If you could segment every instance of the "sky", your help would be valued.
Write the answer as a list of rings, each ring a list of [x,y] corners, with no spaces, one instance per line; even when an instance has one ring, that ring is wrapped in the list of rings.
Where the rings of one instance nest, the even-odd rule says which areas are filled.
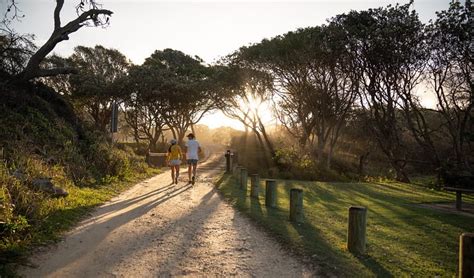
[[[69,56],[76,45],[93,46],[99,44],[106,47],[118,49],[136,64],[140,64],[157,49],[174,48],[192,56],[197,55],[209,63],[215,62],[242,46],[260,42],[263,38],[270,38],[300,28],[324,24],[326,20],[336,15],[354,10],[361,10],[399,3],[404,4],[409,1],[371,0],[309,0],[305,1],[235,0],[208,1],[200,0],[176,0],[172,1],[150,0],[105,0],[100,2],[104,8],[114,12],[110,25],[106,28],[85,27],[70,36],[70,40],[62,42],[53,51],[61,56]],[[37,45],[44,43],[52,32],[55,0],[17,0],[20,8],[25,16],[20,22],[14,22],[13,28],[20,33],[30,33],[35,35]],[[423,22],[435,17],[435,12],[447,8],[450,0],[415,0],[414,7]],[[206,116],[201,122],[213,128],[224,125],[242,129],[242,125],[225,117],[220,112]],[[80,0],[66,0],[61,16],[63,24],[76,17],[75,6]],[[5,13],[7,0],[0,0],[0,12]]]

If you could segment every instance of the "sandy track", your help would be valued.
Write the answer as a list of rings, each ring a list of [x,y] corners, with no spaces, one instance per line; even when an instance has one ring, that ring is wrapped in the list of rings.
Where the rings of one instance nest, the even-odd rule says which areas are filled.
[[[278,243],[256,228],[245,218],[224,202],[211,183],[212,178],[222,169],[222,164],[211,158],[201,169],[196,185],[190,186],[183,180],[177,185],[170,185],[171,179],[168,172],[154,177],[137,185],[95,210],[90,217],[82,222],[74,229],[64,236],[64,240],[54,246],[38,251],[31,259],[36,268],[24,268],[19,271],[22,276],[31,277],[127,277],[216,276],[299,277],[315,276],[313,271],[289,255]]]

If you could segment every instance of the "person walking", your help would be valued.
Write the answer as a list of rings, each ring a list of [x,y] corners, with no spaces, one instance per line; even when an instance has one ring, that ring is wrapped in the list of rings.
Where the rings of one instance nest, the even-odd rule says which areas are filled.
[[[188,173],[189,183],[190,183],[194,185],[195,183],[196,177],[197,165],[199,158],[199,153],[201,152],[201,148],[193,133],[189,133],[187,136],[188,140],[185,146],[187,163],[188,165]]]
[[[180,166],[182,157],[182,152],[180,147],[175,139],[171,139],[170,142],[171,145],[168,149],[167,156],[167,160],[168,164],[171,168],[171,171],[172,183],[177,184],[180,170]]]

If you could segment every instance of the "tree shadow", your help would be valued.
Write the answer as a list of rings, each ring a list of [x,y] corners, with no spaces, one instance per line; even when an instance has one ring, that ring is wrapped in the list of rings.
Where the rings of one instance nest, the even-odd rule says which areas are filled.
[[[143,198],[142,197],[134,198],[134,201],[130,202],[127,201],[121,202],[115,208],[116,215],[108,217],[110,215],[99,212],[98,213],[97,217],[93,217],[94,221],[89,221],[79,224],[74,233],[68,236],[68,240],[73,241],[79,241],[82,235],[92,229],[94,229],[94,237],[87,237],[88,243],[92,246],[97,246],[112,232],[122,226],[144,215],[157,206],[187,191],[193,187],[187,183],[186,185],[172,189],[165,195],[163,194],[157,197],[156,195],[164,192],[162,188],[154,190],[146,194],[148,196]],[[76,263],[89,253],[85,252],[76,252],[69,252],[66,257],[54,259],[56,253],[52,255],[51,261],[56,264],[53,269],[57,270],[65,267],[73,263]],[[79,210],[84,209],[84,206],[70,210]],[[136,207],[128,209],[131,205]],[[112,209],[110,208],[106,207],[106,210]],[[48,275],[53,273],[44,273]],[[141,200],[142,204],[138,204]],[[71,212],[62,212],[67,213]]]

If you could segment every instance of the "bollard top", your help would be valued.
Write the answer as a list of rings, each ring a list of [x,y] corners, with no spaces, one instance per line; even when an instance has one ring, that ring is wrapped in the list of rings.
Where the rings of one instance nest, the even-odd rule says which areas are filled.
[[[253,173],[255,174],[250,174],[250,176],[253,176],[258,177],[260,175],[258,174],[257,174]]]
[[[352,206],[348,209],[351,210],[362,211],[366,211],[367,209],[366,207],[358,206]]]
[[[303,192],[303,189],[299,188],[291,188],[290,191],[301,192]]]
[[[239,167],[241,171],[247,171],[247,168],[243,167]]]

